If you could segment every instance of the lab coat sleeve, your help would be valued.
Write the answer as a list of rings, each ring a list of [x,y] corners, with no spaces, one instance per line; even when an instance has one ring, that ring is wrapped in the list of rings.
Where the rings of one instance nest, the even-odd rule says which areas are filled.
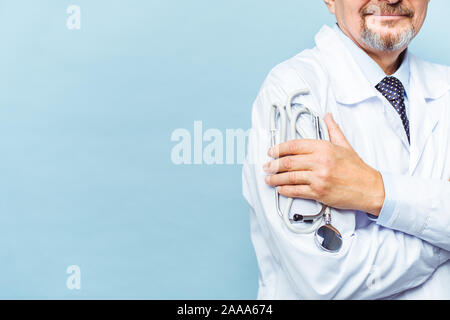
[[[390,208],[384,216],[382,211],[376,223],[384,227],[401,231],[424,240],[447,251],[450,251],[450,183],[445,180],[426,179],[418,177],[382,172],[385,188],[385,206]]]
[[[260,229],[274,259],[289,279],[296,294],[303,299],[377,299],[386,297],[420,285],[428,279],[437,267],[448,259],[448,253],[417,238],[404,233],[381,227],[375,223],[370,223],[367,227],[350,230],[341,230],[343,237],[343,246],[339,253],[331,254],[318,249],[314,242],[314,234],[298,235],[288,230],[276,210],[273,188],[267,186],[264,182],[265,173],[262,168],[263,164],[271,159],[267,157],[267,151],[270,146],[269,111],[273,102],[281,101],[285,98],[283,89],[266,79],[253,106],[252,117],[252,127],[250,131],[247,156],[243,169],[243,193],[257,219]],[[298,201],[310,201],[302,198]]]

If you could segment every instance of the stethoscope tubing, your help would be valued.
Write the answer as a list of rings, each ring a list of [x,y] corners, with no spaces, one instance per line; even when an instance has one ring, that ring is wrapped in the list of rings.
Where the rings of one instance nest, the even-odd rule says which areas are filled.
[[[279,139],[278,143],[286,142],[287,130],[287,126],[288,120],[290,129],[289,136],[291,140],[296,139],[298,135],[302,139],[307,138],[306,134],[297,121],[302,115],[310,115],[314,123],[316,139],[326,140],[329,141],[329,136],[322,119],[309,108],[303,105],[294,112],[292,109],[292,102],[294,98],[300,95],[306,95],[311,93],[308,89],[302,89],[288,96],[285,105],[279,105],[273,104],[270,113],[271,146],[276,146],[276,131],[277,113],[280,118],[279,135]],[[308,215],[302,215],[302,221],[308,220],[313,223],[309,226],[300,228],[294,226],[290,217],[290,213],[294,198],[288,198],[286,204],[285,209],[281,211],[280,204],[280,195],[275,188],[275,194],[276,206],[278,214],[283,220],[287,228],[292,232],[299,234],[305,234],[312,233],[318,229],[322,222],[322,218],[326,211],[331,209],[322,203],[322,208],[319,213]]]

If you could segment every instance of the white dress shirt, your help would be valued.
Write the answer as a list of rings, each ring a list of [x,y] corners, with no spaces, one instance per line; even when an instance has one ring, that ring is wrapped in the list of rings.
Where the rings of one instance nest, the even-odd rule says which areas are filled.
[[[450,68],[425,62],[408,52],[399,72],[405,72],[411,76],[398,74],[407,89],[411,140],[410,146],[401,120],[393,107],[373,85],[386,75],[365,75],[371,68],[365,57],[360,60],[339,30],[324,26],[316,36],[314,49],[304,51],[273,68],[265,80],[253,106],[247,157],[243,167],[243,193],[250,206],[251,234],[259,265],[259,299],[381,299],[385,298],[408,299],[450,299],[450,197],[450,184],[447,180],[450,176]],[[271,160],[266,154],[270,145],[269,112],[273,103],[284,103],[289,94],[305,87],[310,89],[311,94],[294,98],[294,107],[304,104],[323,116],[330,111],[353,148],[366,163],[381,172],[385,183],[386,197],[380,217],[372,222],[365,213],[353,210],[332,209],[333,224],[342,232],[343,246],[339,253],[331,254],[318,249],[314,242],[314,234],[301,235],[290,232],[276,212],[273,188],[265,185],[262,165]],[[314,201],[296,198],[291,212],[316,212],[318,207]],[[282,196],[281,203],[282,208],[286,199]],[[312,134],[313,128],[304,128]]]

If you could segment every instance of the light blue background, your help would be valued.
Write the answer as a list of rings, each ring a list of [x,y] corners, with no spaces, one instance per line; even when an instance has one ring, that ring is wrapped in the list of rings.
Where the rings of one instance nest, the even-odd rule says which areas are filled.
[[[169,158],[174,143],[169,140],[174,129],[185,128],[192,133],[194,120],[202,120],[204,129],[249,129],[251,105],[266,74],[274,65],[313,45],[313,37],[322,24],[335,22],[321,1],[282,0],[278,1],[256,0],[176,0],[71,0],[0,0],[0,255],[0,298],[32,298],[243,299],[255,299],[257,288],[257,264],[250,239],[247,204],[241,195],[241,165],[174,165]],[[450,64],[448,0],[432,0],[427,24],[412,47],[415,53],[434,62]],[[81,6],[81,31],[71,31],[66,28],[66,8],[72,4]],[[81,291],[66,289],[66,267],[78,264],[81,268]]]

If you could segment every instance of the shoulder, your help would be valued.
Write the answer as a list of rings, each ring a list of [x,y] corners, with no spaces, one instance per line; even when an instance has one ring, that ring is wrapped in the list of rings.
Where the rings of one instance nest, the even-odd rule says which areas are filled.
[[[324,96],[323,92],[327,90],[327,85],[324,85],[329,78],[320,62],[321,61],[318,49],[314,48],[305,50],[294,56],[274,66],[267,75],[263,83],[253,106],[252,118],[254,127],[260,125],[263,127],[268,124],[270,111],[273,105],[281,106],[286,104],[288,99],[295,93],[306,89],[311,93],[306,95],[298,95],[292,101],[293,104],[299,104],[306,105],[313,111],[320,114],[322,105],[321,97]]]
[[[439,98],[450,91],[450,67],[448,66],[430,62],[417,57],[417,56],[411,54],[411,76],[417,78],[412,80],[419,81],[424,88],[426,92],[428,98],[435,99]]]
[[[260,90],[259,96],[264,96],[266,103],[284,104],[290,95],[301,90],[307,89],[311,94],[307,96],[299,96],[294,99],[292,103],[300,103],[307,104],[315,110],[314,106],[321,106],[320,98],[323,94],[322,90],[326,90],[328,78],[326,71],[321,63],[320,53],[316,47],[314,48],[305,50],[273,67],[267,75]]]
[[[305,50],[294,56],[278,64],[270,70],[264,82],[264,85],[269,86],[275,86],[284,91],[288,94],[303,88],[307,88],[311,90],[327,77],[324,69],[320,62],[319,54],[317,48]]]
[[[439,64],[424,60],[412,54],[411,53],[411,58],[413,63],[415,63],[417,67],[424,71],[428,73],[432,73],[443,78],[448,78],[450,75],[450,66]]]
[[[321,62],[322,60],[318,49],[315,47],[312,49],[307,49],[273,67],[267,75],[260,90],[257,101],[261,102],[257,104],[261,108],[265,108],[269,105],[275,104],[280,105],[285,104],[288,98],[295,93],[307,89],[311,94],[296,96],[291,103],[307,105],[311,109],[319,113],[323,113],[323,98],[326,94],[329,80],[326,70]]]

